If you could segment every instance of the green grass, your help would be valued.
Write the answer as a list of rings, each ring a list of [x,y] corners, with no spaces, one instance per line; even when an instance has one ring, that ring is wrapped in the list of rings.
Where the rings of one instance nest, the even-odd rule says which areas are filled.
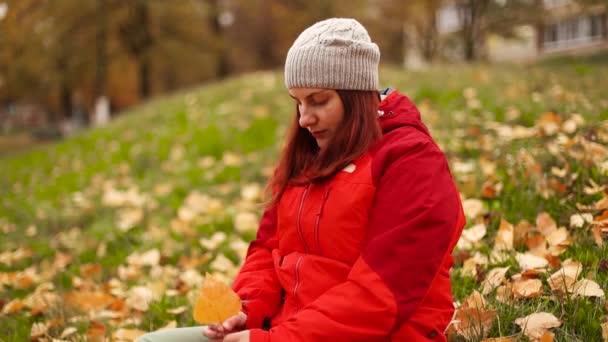
[[[60,251],[74,256],[71,264],[48,279],[59,294],[72,290],[84,264],[99,263],[104,271],[92,283],[100,288],[117,278],[126,288],[161,283],[167,290],[181,287],[176,274],[160,276],[153,272],[185,272],[182,257],[196,257],[207,251],[197,242],[219,230],[227,233],[229,239],[210,252],[210,259],[194,267],[197,272],[214,271],[210,263],[220,253],[237,265],[240,261],[239,252],[229,245],[232,240],[250,241],[254,232],[238,233],[234,228],[234,215],[241,211],[260,212],[261,203],[246,203],[240,197],[240,188],[250,183],[263,185],[277,155],[294,107],[285,90],[280,72],[249,74],[151,101],[120,115],[110,126],[85,132],[57,144],[38,146],[29,151],[0,156],[0,253],[26,247],[33,250],[33,256],[9,265],[0,262],[0,272],[20,271],[32,266],[39,274],[49,267]],[[423,119],[447,155],[464,198],[481,198],[484,182],[503,186],[497,197],[482,199],[489,210],[475,221],[487,224],[488,234],[470,253],[490,254],[501,217],[514,224],[524,220],[534,223],[539,212],[548,212],[560,226],[569,227],[569,217],[578,211],[576,204],[593,204],[603,195],[583,193],[591,179],[597,184],[608,184],[607,174],[599,166],[601,160],[579,160],[563,147],[553,154],[550,148],[559,140],[557,135],[510,140],[495,131],[494,125],[533,127],[544,112],[556,112],[564,121],[577,112],[586,121],[565,138],[582,138],[605,147],[608,142],[608,102],[603,91],[608,88],[608,73],[601,58],[586,61],[562,59],[529,66],[444,66],[426,71],[410,72],[388,67],[381,71],[382,84],[399,88],[421,107]],[[551,293],[544,276],[544,292],[539,298],[520,300],[514,306],[498,302],[491,293],[486,299],[499,314],[490,331],[490,336],[507,336],[521,332],[513,320],[536,311],[550,311],[564,323],[553,331],[559,341],[598,341],[606,314],[603,301],[595,298],[563,299]],[[194,325],[190,312],[193,289],[178,296],[161,295],[145,313],[130,312],[136,320],[124,326],[149,331],[175,320],[178,325]],[[605,290],[608,286],[608,274],[597,266],[608,258],[608,248],[596,246],[588,229],[569,229],[574,242],[559,259],[573,258],[584,264],[584,276],[595,280]],[[138,206],[144,215],[129,232],[120,230],[117,222],[125,206],[115,207],[103,204],[103,198],[109,187],[125,191],[134,189],[145,198]],[[28,341],[32,323],[59,317],[55,310],[32,318],[26,310],[0,317],[0,341]],[[182,229],[175,224],[185,200],[195,190],[220,202],[220,209]],[[461,274],[461,261],[452,271],[454,299],[461,302],[475,289],[480,289],[484,273],[497,266],[511,265],[508,276],[521,272],[512,254],[506,262],[481,267],[482,274],[472,278]],[[157,247],[162,256],[158,267],[143,266],[135,279],[121,279],[119,270],[133,252],[144,252]],[[0,287],[0,303],[28,296],[35,288],[18,289],[8,285]],[[50,331],[56,339],[64,327],[77,326],[79,337],[86,333],[88,322],[66,322]],[[470,109],[462,92],[473,87],[480,105]],[[551,167],[568,168],[568,177],[576,172],[577,179],[563,179],[551,174]],[[487,175],[481,171],[481,159],[496,163],[496,171]],[[189,306],[186,312],[175,316],[166,310],[183,305]],[[106,319],[98,320],[108,326],[108,337],[118,326]],[[546,185],[552,182],[564,183],[562,193]],[[459,170],[458,164],[473,164],[472,172]],[[531,173],[530,157],[539,168],[539,174]],[[228,151],[240,160],[231,165]]]

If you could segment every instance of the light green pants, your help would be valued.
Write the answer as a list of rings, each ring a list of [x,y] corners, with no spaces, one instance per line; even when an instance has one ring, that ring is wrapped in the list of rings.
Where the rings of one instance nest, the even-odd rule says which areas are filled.
[[[206,326],[198,326],[194,327],[176,328],[170,329],[166,329],[148,333],[142,336],[135,340],[135,342],[167,342],[171,341],[186,342],[207,342],[211,341],[203,335],[203,330]]]

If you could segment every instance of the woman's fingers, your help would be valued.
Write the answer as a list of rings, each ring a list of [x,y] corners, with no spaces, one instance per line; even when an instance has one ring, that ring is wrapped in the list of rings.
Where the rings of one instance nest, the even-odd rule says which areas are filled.
[[[203,331],[203,335],[211,339],[219,339],[223,338],[225,333],[222,325],[218,324],[209,324]]]
[[[231,332],[235,330],[239,330],[245,326],[247,317],[244,313],[241,312],[229,318],[222,324],[224,331],[229,332]]]

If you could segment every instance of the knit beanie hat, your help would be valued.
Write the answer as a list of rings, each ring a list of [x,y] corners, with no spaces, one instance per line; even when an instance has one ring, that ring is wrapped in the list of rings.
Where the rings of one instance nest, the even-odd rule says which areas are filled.
[[[302,32],[288,52],[285,65],[285,83],[288,88],[319,88],[353,90],[377,90],[378,84],[378,68],[380,53],[378,46],[372,42],[365,28],[357,20],[342,18],[332,18],[316,23]]]

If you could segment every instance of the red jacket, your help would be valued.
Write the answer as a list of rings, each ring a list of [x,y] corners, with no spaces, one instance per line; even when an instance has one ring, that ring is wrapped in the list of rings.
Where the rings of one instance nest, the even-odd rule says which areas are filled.
[[[243,309],[248,315],[247,328],[251,330],[250,341],[446,341],[444,331],[451,319],[454,310],[452,300],[449,271],[453,263],[451,253],[465,224],[459,196],[444,155],[433,141],[416,108],[407,97],[393,91],[380,105],[379,109],[385,113],[379,119],[384,133],[383,138],[366,154],[354,162],[355,170],[341,171],[325,183],[287,188],[277,208],[267,209],[260,223],[256,239],[251,243],[246,260],[233,286],[243,301]]]

